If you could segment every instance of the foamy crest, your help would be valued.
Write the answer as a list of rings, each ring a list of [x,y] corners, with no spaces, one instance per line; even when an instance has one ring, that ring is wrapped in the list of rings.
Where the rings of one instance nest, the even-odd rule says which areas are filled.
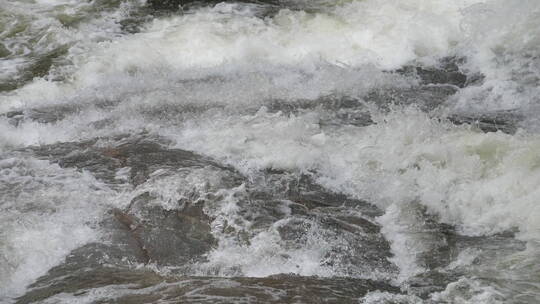
[[[207,254],[208,262],[197,266],[201,275],[208,275],[262,277],[275,274],[286,273],[292,273],[302,275],[332,276],[338,274],[330,267],[324,265],[325,257],[331,249],[336,246],[337,239],[331,242],[324,238],[325,231],[319,228],[316,223],[306,219],[291,217],[285,201],[282,210],[285,214],[285,218],[274,223],[270,227],[263,229],[254,227],[254,223],[247,219],[242,214],[250,202],[246,200],[245,185],[228,190],[223,190],[216,193],[221,199],[205,206],[205,212],[214,219],[211,224],[213,233],[219,241],[218,247]],[[290,244],[280,236],[279,229],[292,221],[307,222],[301,226],[308,230],[304,239],[295,240],[296,246]],[[245,201],[243,207],[239,204],[241,200]]]
[[[197,102],[214,102],[215,95],[242,104],[265,98],[312,98],[331,93],[354,95],[359,93],[353,84],[361,85],[370,79],[351,76],[355,70],[368,68],[367,74],[376,74],[381,70],[395,69],[410,63],[433,66],[439,58],[451,56],[467,58],[460,68],[469,73],[479,72],[485,76],[483,81],[460,91],[450,103],[456,111],[487,111],[514,109],[537,113],[538,61],[538,25],[540,6],[537,1],[524,1],[517,5],[503,1],[464,0],[460,1],[384,1],[370,0],[323,5],[312,13],[283,9],[273,17],[259,18],[255,7],[241,4],[219,4],[212,8],[203,8],[185,15],[156,19],[147,25],[142,32],[128,36],[109,35],[108,21],[116,24],[126,9],[117,10],[120,16],[104,15],[107,31],[100,29],[106,37],[93,40],[69,49],[69,60],[73,65],[67,70],[58,69],[53,72],[70,81],[56,82],[37,80],[33,84],[12,93],[1,95],[0,108],[8,109],[41,104],[83,102],[89,97],[108,100],[124,99],[133,94],[145,96],[145,103],[184,98]],[[186,81],[216,78],[210,84],[222,85],[220,77],[239,77],[239,81],[231,83],[235,90],[216,91],[212,87],[213,97],[201,96],[210,89],[195,85],[185,90]],[[88,36],[83,23],[75,30],[70,30],[70,35]],[[340,67],[345,73],[326,72],[326,66]],[[530,129],[537,125],[534,115],[527,115]],[[114,39],[96,45],[95,41]],[[306,77],[319,77],[306,82]],[[174,91],[169,95],[161,93]]]
[[[144,5],[145,1],[136,0],[104,5],[102,1],[8,1],[2,1],[2,11],[0,11],[0,66],[3,70],[0,74],[0,89],[3,90],[6,83],[8,88],[14,88],[23,83],[31,80],[35,76],[53,79],[62,79],[74,71],[74,66],[69,66],[82,54],[94,48],[96,43],[116,38],[124,34],[120,21],[127,18],[132,10]]]
[[[227,64],[251,64],[264,62],[274,64],[296,64],[311,65],[323,62],[351,67],[372,64],[384,69],[393,69],[411,61],[424,58],[431,62],[439,56],[448,55],[461,38],[460,22],[462,17],[460,10],[477,1],[442,2],[412,1],[406,4],[396,1],[382,5],[376,1],[355,1],[316,13],[309,13],[284,9],[271,18],[259,19],[246,6],[235,4],[219,4],[212,8],[203,9],[188,15],[155,20],[144,33],[134,35],[105,46],[102,51],[90,57],[77,75],[78,80],[92,83],[96,75],[122,71],[128,73],[138,73],[154,69],[177,69],[209,67]]]
[[[136,1],[101,11],[88,2],[43,0],[32,3],[7,1],[6,11],[21,18],[0,25],[0,52],[2,56],[0,81],[22,80],[26,69],[39,76],[21,88],[0,93],[0,111],[41,109],[59,113],[58,119],[40,121],[23,112],[19,121],[0,115],[0,153],[31,145],[144,132],[174,139],[177,147],[196,151],[231,165],[247,175],[269,168],[311,173],[322,186],[374,203],[388,213],[379,219],[396,255],[394,262],[402,268],[401,281],[423,270],[413,260],[424,249],[401,228],[409,224],[400,212],[412,206],[424,206],[429,214],[469,235],[487,235],[509,230],[519,229],[518,237],[532,244],[540,240],[539,205],[540,162],[538,134],[520,131],[516,134],[482,133],[466,126],[457,126],[413,108],[394,109],[383,113],[372,110],[373,125],[362,127],[339,123],[322,124],[323,109],[313,107],[285,113],[271,108],[271,102],[289,104],[318,101],[345,96],[361,101],[371,92],[391,88],[409,88],[419,83],[411,77],[388,72],[409,64],[434,67],[442,57],[454,57],[462,73],[481,75],[449,99],[446,105],[456,112],[514,110],[525,114],[528,131],[539,129],[539,56],[540,2],[532,0],[517,1],[487,0],[415,0],[318,1],[310,12],[285,9],[262,18],[254,5],[224,3],[178,15],[157,18],[142,27],[142,32],[125,36],[118,21],[124,19],[131,4],[136,7],[145,3]],[[100,201],[111,199],[110,192],[88,175],[16,154],[0,163],[2,205],[0,279],[2,291],[14,293],[61,260],[71,250],[98,237],[91,225],[100,217]],[[208,254],[208,264],[200,265],[202,274],[263,276],[282,272],[324,276],[341,274],[321,263],[329,249],[340,245],[338,240],[332,243],[313,223],[302,247],[287,247],[278,231],[292,220],[284,212],[283,219],[248,235],[249,243],[233,237],[225,228],[241,233],[252,225],[238,212],[246,194],[245,186],[208,191],[202,172],[161,176],[159,171],[138,189],[150,192],[164,208],[169,209],[192,190],[177,187],[179,181],[196,185],[196,191],[207,191],[220,198],[205,207],[220,247]],[[473,280],[464,279],[448,286],[447,290],[435,296],[440,301],[498,302],[497,292]],[[49,70],[33,61],[49,57],[58,59]],[[529,250],[527,262],[519,267],[530,267],[538,259]],[[372,293],[371,302],[387,299],[388,294]],[[18,36],[16,30],[25,24],[30,25]],[[461,256],[462,261],[451,266],[459,268],[468,260]],[[469,290],[467,298],[455,291]],[[1,20],[8,20],[3,10]],[[126,178],[123,170],[117,177]]]
[[[470,303],[489,304],[493,303],[494,304],[504,303],[504,297],[492,287],[484,285],[477,281],[464,278],[456,282],[450,283],[444,291],[432,295],[432,299],[436,301],[464,304]]]
[[[522,237],[536,239],[540,236],[538,223],[535,219],[540,211],[535,201],[539,194],[536,186],[540,179],[537,152],[540,141],[535,135],[519,134],[513,136],[501,133],[483,133],[430,119],[428,115],[413,109],[408,109],[381,116],[377,124],[362,128],[352,126],[333,129],[321,129],[316,112],[299,116],[264,113],[236,118],[215,116],[209,118],[212,123],[202,120],[176,134],[180,146],[209,154],[228,162],[244,172],[268,168],[308,171],[316,169],[319,174],[319,182],[326,186],[375,203],[384,209],[394,204],[402,205],[417,202],[428,207],[429,212],[437,214],[443,222],[458,225],[463,232],[469,234],[490,234],[514,228],[520,228]]]
[[[474,5],[462,10],[463,18],[461,25],[463,36],[463,53],[468,57],[468,62],[463,68],[467,70],[478,71],[484,75],[485,79],[481,84],[466,88],[457,94],[456,102],[456,108],[465,111],[474,110],[478,111],[509,110],[522,110],[528,118],[529,122],[523,125],[530,127],[532,122],[536,130],[538,125],[537,115],[529,115],[538,112],[540,75],[539,74],[540,61],[538,59],[540,52],[540,2],[536,1],[522,1],[518,2],[498,1],[486,1],[485,3]]]
[[[0,197],[2,203],[0,207],[0,249],[2,253],[0,261],[0,300],[7,301],[9,297],[18,295],[26,286],[53,266],[61,262],[70,251],[88,242],[96,239],[98,235],[94,228],[101,215],[105,203],[111,199],[111,191],[98,182],[88,174],[63,169],[47,162],[18,155],[17,158],[5,158],[0,161]]]

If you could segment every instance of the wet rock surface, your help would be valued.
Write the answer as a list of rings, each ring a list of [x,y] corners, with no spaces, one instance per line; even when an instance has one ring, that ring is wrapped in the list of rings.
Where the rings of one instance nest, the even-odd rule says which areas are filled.
[[[408,278],[401,287],[407,294],[414,295],[431,303],[439,303],[436,301],[430,302],[430,296],[435,293],[444,291],[448,285],[459,280],[464,274],[476,268],[482,268],[482,263],[521,251],[525,249],[525,243],[516,239],[514,233],[510,231],[490,236],[480,236],[476,237],[462,235],[452,226],[440,222],[438,218],[428,213],[425,207],[417,205],[401,212],[399,221],[407,223],[402,231],[403,237],[409,239],[410,251],[414,253],[416,264],[424,270]],[[461,260],[467,255],[466,261]]]
[[[382,212],[370,204],[327,191],[313,182],[308,175],[297,176],[286,172],[264,172],[256,179],[247,179],[236,172],[209,159],[187,151],[166,148],[159,139],[140,137],[121,137],[113,139],[57,144],[28,148],[23,151],[57,163],[63,167],[87,171],[111,186],[140,191],[122,208],[110,208],[98,228],[102,233],[102,239],[74,250],[61,265],[55,267],[33,284],[29,292],[19,299],[19,303],[28,303],[56,297],[66,293],[73,293],[75,297],[83,297],[90,290],[112,285],[139,284],[136,288],[129,289],[126,294],[151,286],[157,288],[139,299],[144,303],[163,297],[202,303],[226,303],[232,299],[251,298],[260,302],[277,302],[298,299],[303,302],[338,303],[353,302],[368,291],[377,289],[396,290],[384,280],[378,282],[370,280],[289,276],[256,279],[252,278],[192,278],[175,283],[176,277],[190,274],[202,263],[208,263],[207,254],[218,247],[219,242],[231,238],[236,239],[239,247],[248,246],[258,234],[277,229],[282,250],[297,250],[309,245],[312,231],[322,231],[318,237],[321,241],[334,242],[337,236],[341,240],[339,245],[327,252],[321,263],[325,267],[341,267],[344,275],[358,276],[352,269],[367,271],[397,271],[388,259],[391,255],[388,243],[381,234],[379,225],[373,219]],[[144,190],[146,184],[179,171],[190,172],[209,169],[220,177],[218,184],[204,193],[191,192],[164,205],[158,193]],[[246,187],[238,203],[238,221],[251,224],[243,228],[227,223],[216,233],[214,222],[222,215],[212,208],[220,208],[220,189],[235,189],[235,187]],[[140,271],[141,267],[166,269],[165,273],[174,273],[173,278],[165,278],[162,271]],[[135,300],[132,295],[103,302],[128,303]],[[172,287],[163,288],[154,280],[170,282]],[[241,269],[229,273],[241,275]],[[119,179],[118,171],[126,173]],[[283,255],[284,262],[291,258]],[[222,288],[228,286],[232,284],[235,288]]]
[[[496,132],[498,131],[509,134],[513,134],[519,129],[519,124],[523,119],[520,114],[509,111],[500,111],[502,112],[484,113],[480,113],[476,115],[466,114],[459,115],[455,114],[448,117],[451,122],[458,125],[467,124],[486,132]]]
[[[211,7],[223,2],[250,4],[258,7],[260,17],[264,17],[271,16],[278,12],[280,8],[284,8],[288,6],[278,0],[253,0],[231,1],[207,0],[151,0],[147,2],[148,8],[152,14],[157,15],[179,14],[202,7]]]
[[[249,178],[216,161],[189,151],[169,148],[166,139],[139,134],[30,147],[20,151],[65,167],[89,172],[99,180],[119,191],[127,189],[136,194],[125,198],[124,207],[109,209],[98,228],[102,233],[102,240],[74,250],[64,263],[52,269],[34,284],[31,291],[19,299],[20,303],[26,303],[72,291],[83,297],[87,290],[116,284],[126,278],[126,284],[138,284],[147,277],[153,282],[136,290],[157,284],[154,280],[177,280],[163,277],[162,271],[140,271],[141,267],[157,267],[178,275],[242,276],[241,264],[224,270],[199,266],[209,264],[208,257],[224,241],[232,241],[240,249],[249,247],[258,234],[276,232],[283,252],[298,250],[310,244],[313,231],[322,231],[317,235],[318,241],[334,244],[321,259],[320,265],[331,268],[350,278],[369,273],[397,274],[398,269],[392,261],[391,244],[385,237],[377,220],[384,212],[370,204],[328,191],[314,182],[310,174],[268,170]],[[360,127],[373,124],[364,102],[377,104],[382,109],[393,104],[414,104],[425,111],[433,111],[445,103],[459,88],[468,84],[469,79],[459,71],[455,63],[449,62],[436,69],[415,68],[412,72],[422,80],[418,87],[373,91],[362,101],[353,98],[323,97],[319,102],[291,103],[275,101],[268,104],[268,111],[294,113],[315,109],[320,112],[320,125],[348,124]],[[338,279],[283,276],[284,280],[245,278],[240,279],[208,278],[181,283],[192,287],[167,289],[175,299],[189,299],[203,303],[225,303],[229,300],[207,300],[204,296],[189,298],[194,290],[220,294],[228,299],[239,297],[241,292],[250,293],[259,301],[267,296],[259,291],[275,288],[282,299],[309,299],[318,292],[329,295],[319,303],[352,303],[369,289],[393,290],[387,277],[373,281],[363,280],[357,282],[362,288],[347,292],[340,288],[354,283],[356,279],[346,279],[341,287]],[[453,228],[442,224],[420,209],[410,209],[419,211],[411,216],[419,224],[409,227],[408,233],[421,238],[426,247],[417,251],[416,263],[428,270],[417,276],[413,276],[407,283],[409,293],[425,298],[431,293],[440,291],[459,276],[459,272],[451,273],[442,271],[464,250],[474,246],[465,238],[460,238]],[[80,111],[79,107],[62,105],[51,107],[4,113],[14,127],[26,121],[53,124]],[[486,132],[515,132],[518,118],[511,113],[496,113],[479,117],[456,115],[447,118],[455,124],[470,124]],[[225,221],[216,226],[223,214],[219,210],[223,194],[219,191],[232,191],[243,186],[244,190],[235,204],[239,211],[235,216],[237,223]],[[217,176],[217,182],[205,181],[204,191],[182,188],[184,179],[197,170],[203,170],[203,175]],[[172,176],[182,176],[171,183],[181,197],[175,196],[164,203],[164,197],[147,186]],[[136,300],[153,301],[160,297],[160,293],[151,292]],[[216,284],[240,284],[225,293]],[[136,301],[132,295],[106,302]],[[292,258],[286,254],[278,252],[285,264]]]
[[[14,90],[21,87],[36,77],[46,77],[53,66],[59,62],[62,57],[66,55],[68,50],[68,46],[62,46],[43,54],[35,55],[27,66],[20,74],[13,78],[0,82],[0,92]],[[2,48],[0,43],[0,58],[2,58]]]
[[[360,97],[326,95],[314,100],[298,100],[293,103],[285,100],[269,100],[255,108],[248,107],[246,111],[251,114],[259,110],[262,105],[272,112],[279,112],[295,115],[312,111],[319,113],[320,126],[330,126],[351,125],[361,127],[373,124],[369,107],[375,105],[380,111],[389,111],[395,106],[414,106],[426,112],[431,112],[440,119],[445,119],[457,125],[467,124],[484,132],[501,132],[513,134],[518,130],[523,119],[523,115],[513,111],[483,112],[473,113],[449,112],[445,111],[447,105],[451,103],[451,99],[461,88],[477,85],[482,82],[483,77],[474,73],[464,73],[460,67],[466,59],[450,57],[440,59],[438,64],[427,67],[411,65],[395,71],[388,72],[418,79],[418,83],[412,86],[402,87],[386,87],[373,90]],[[68,104],[61,104],[54,106],[32,108],[21,111],[11,111],[0,115],[6,117],[11,125],[17,126],[25,122],[35,122],[49,124],[54,124],[89,109],[104,110],[110,110],[118,106],[119,101],[102,101],[97,103],[72,105]],[[215,104],[199,105],[195,103],[180,106],[176,105],[164,105],[139,109],[142,115],[154,119],[182,120],[186,113],[197,113],[208,110],[209,108],[222,109],[223,105]],[[226,80],[216,76],[210,78],[179,80],[181,84],[187,86],[211,81],[226,82]],[[109,118],[92,123],[92,127],[99,129],[110,127],[112,122]],[[180,1],[166,1],[162,2],[156,0],[157,5],[181,5]]]
[[[378,105],[383,109],[388,109],[393,105],[414,105],[423,110],[429,112],[443,105],[447,101],[449,97],[456,93],[457,89],[452,86],[446,85],[437,85],[433,86],[423,86],[401,89],[379,90],[371,93],[365,98],[370,102],[372,102]]]
[[[0,13],[0,231],[0,303],[415,303],[540,303],[540,237],[536,204],[540,180],[538,103],[540,59],[535,22],[540,7],[532,2],[509,6],[500,1],[463,1],[422,5],[355,0],[98,0],[86,1],[4,1]]]
[[[460,66],[465,62],[465,58],[445,57],[440,60],[437,65],[429,67],[415,66],[405,66],[396,72],[420,78],[419,79],[422,85],[438,85],[442,84],[454,86],[460,88],[462,88],[468,85],[476,83],[482,80],[482,76],[475,74],[468,75],[461,71]]]
[[[91,296],[94,303],[151,303],[162,300],[196,303],[228,303],[232,302],[277,303],[289,302],[310,303],[355,303],[369,291],[386,291],[396,294],[404,292],[428,300],[431,294],[442,291],[464,273],[460,267],[450,267],[463,251],[476,251],[495,256],[494,248],[507,248],[506,254],[525,249],[510,234],[478,239],[461,236],[450,226],[441,223],[420,206],[412,207],[399,217],[405,220],[401,233],[410,237],[414,255],[413,262],[425,270],[419,274],[413,275],[398,288],[393,280],[400,271],[392,259],[392,241],[387,239],[378,219],[384,215],[382,211],[371,204],[329,191],[314,182],[314,172],[291,172],[276,170],[266,170],[248,177],[217,161],[186,150],[170,148],[166,139],[143,133],[28,147],[17,151],[69,168],[87,172],[112,189],[132,193],[121,197],[121,205],[108,208],[97,228],[102,238],[72,251],[65,261],[34,282],[28,292],[18,299],[18,303],[32,303],[69,296],[79,300]],[[415,74],[422,82],[414,87],[373,91],[362,100],[344,97],[328,96],[316,101],[291,103],[276,101],[268,102],[267,111],[295,114],[315,110],[319,113],[320,126],[349,125],[360,127],[373,124],[366,103],[375,104],[384,111],[395,105],[414,105],[429,113],[440,107],[460,88],[473,81],[460,72],[456,63],[449,61],[434,69],[415,68],[398,72]],[[257,254],[256,241],[261,234],[274,236],[274,263],[296,264],[292,252],[328,246],[316,262],[317,266],[340,274],[331,278],[285,274],[259,278],[246,276],[243,261],[235,261],[226,266],[212,260],[217,251],[227,249],[224,254]],[[513,113],[501,113],[469,115],[452,115],[446,119],[456,124],[468,124],[485,132],[515,133],[520,117]],[[82,111],[81,106],[59,105],[3,114],[14,128],[29,121],[45,124],[54,124]],[[186,108],[166,110],[160,108],[144,115],[154,116],[166,113],[175,117],[185,112]],[[102,289],[123,290],[110,297],[99,298]],[[103,103],[100,108],[114,107],[116,103]]]
[[[107,268],[90,270],[71,280],[66,279],[63,284],[54,285],[58,289],[56,293],[52,290],[35,289],[19,299],[17,303],[36,303],[45,299],[69,301],[71,299],[81,299],[97,303],[155,303],[159,302],[190,303],[357,303],[367,292],[377,290],[398,293],[400,290],[387,284],[362,279],[303,277],[292,275],[280,275],[263,278],[243,278],[173,277],[161,276],[153,272],[145,270],[131,270]],[[84,289],[80,287],[80,282],[85,282]]]
[[[232,170],[219,165],[209,159],[184,150],[164,148],[164,139],[137,137],[121,136],[113,139],[113,144],[102,143],[97,139],[81,142],[61,143],[28,148],[34,155],[57,163],[62,167],[72,167],[89,171],[98,178],[108,183],[115,183],[124,182],[125,180],[116,176],[118,170],[124,168],[128,169],[127,181],[134,186],[144,183],[151,173],[160,169],[197,168],[208,166]]]
[[[202,258],[206,252],[216,245],[216,241],[210,232],[210,219],[203,213],[201,205],[186,204],[181,210],[165,210],[157,206],[152,206],[148,193],[144,193],[133,200],[128,208],[124,211],[117,209],[113,210],[114,219],[122,225],[124,229],[129,231],[130,238],[135,242],[136,247],[132,250],[142,252],[142,263],[146,264],[153,263],[160,266],[176,266],[181,267]],[[113,237],[118,238],[113,232]]]
[[[58,164],[62,167],[86,171],[113,188],[128,190],[135,194],[124,197],[123,207],[113,207],[108,210],[97,228],[101,231],[102,239],[76,249],[60,264],[33,283],[28,292],[18,299],[18,303],[34,303],[68,296],[77,299],[92,297],[94,303],[152,303],[159,300],[183,301],[193,303],[228,303],[232,302],[277,303],[289,302],[310,303],[355,303],[369,291],[387,291],[395,294],[404,291],[389,282],[400,271],[392,261],[392,244],[386,238],[377,219],[384,213],[371,204],[329,191],[315,183],[311,175],[269,169],[249,178],[209,158],[184,150],[168,148],[164,139],[139,135],[30,147],[21,151]],[[403,234],[421,241],[422,247],[415,248],[415,263],[427,270],[408,279],[402,287],[408,294],[428,299],[430,294],[444,290],[447,285],[460,277],[462,270],[458,267],[449,267],[462,251],[477,249],[485,254],[497,254],[494,249],[508,247],[508,254],[524,247],[510,235],[504,235],[478,239],[461,236],[450,226],[441,223],[420,206],[401,214]],[[333,244],[320,258],[318,267],[327,267],[340,274],[331,278],[291,275],[283,275],[260,278],[244,276],[242,260],[226,269],[212,262],[212,254],[226,243],[235,251],[249,250],[260,234],[274,234],[277,238],[276,253],[284,264],[294,259],[288,253],[313,247],[314,234],[319,245]],[[193,174],[204,181],[202,188],[186,187],[186,178],[193,178]],[[234,197],[234,218],[223,209],[228,196]],[[164,186],[171,187],[176,194],[170,197],[157,190]],[[121,291],[100,298],[102,289]],[[373,275],[372,279],[361,279],[366,273]]]

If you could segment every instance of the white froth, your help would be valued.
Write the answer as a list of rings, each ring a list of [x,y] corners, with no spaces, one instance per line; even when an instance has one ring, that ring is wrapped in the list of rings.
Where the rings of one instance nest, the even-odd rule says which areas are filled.
[[[392,205],[385,210],[385,214],[377,219],[382,227],[381,231],[390,244],[394,256],[390,259],[400,270],[399,274],[395,280],[399,284],[411,277],[427,270],[419,265],[417,261],[420,254],[430,249],[424,240],[418,240],[413,230],[417,219],[406,214],[406,206],[401,210],[399,205]]]
[[[167,210],[182,210],[185,206],[183,202],[202,205],[204,211],[211,219],[211,232],[218,242],[218,246],[206,254],[207,261],[192,266],[190,273],[203,276],[237,276],[260,277],[284,273],[292,273],[302,275],[314,275],[326,277],[342,274],[334,267],[324,265],[330,251],[340,243],[336,235],[324,235],[329,233],[318,226],[314,220],[302,219],[291,216],[287,201],[283,201],[277,209],[283,214],[283,219],[277,221],[268,227],[254,229],[252,220],[247,220],[244,212],[250,208],[245,185],[224,188],[223,179],[224,173],[208,167],[206,168],[174,171],[160,170],[153,173],[148,181],[136,188],[134,196],[147,192],[154,198],[148,203],[158,205]],[[299,243],[293,246],[290,242],[282,239],[279,229],[295,221],[305,221],[306,235],[303,240],[294,240]],[[251,214],[255,218],[263,214]]]
[[[107,202],[111,202],[112,193],[89,174],[62,169],[58,166],[44,161],[17,155],[16,157],[0,160],[0,228],[0,251],[2,255],[0,262],[0,300],[8,301],[8,297],[16,296],[25,289],[26,285],[47,272],[47,270],[61,262],[70,251],[97,238],[98,234],[95,227]]]
[[[428,207],[428,211],[438,215],[442,221],[456,225],[466,234],[490,234],[514,228],[520,228],[522,237],[535,239],[540,237],[537,219],[540,211],[535,201],[540,194],[536,186],[540,180],[537,151],[540,141],[535,135],[518,134],[513,136],[501,133],[484,133],[430,119],[427,115],[411,108],[382,116],[377,124],[363,128],[347,127],[323,130],[318,123],[317,113],[311,113],[299,116],[280,114],[260,114],[235,118],[214,116],[208,118],[212,123],[202,120],[195,124],[186,126],[179,134],[175,134],[181,147],[203,152],[225,161],[245,172],[267,168],[307,171],[316,170],[320,173],[319,182],[329,187],[375,203],[385,209],[393,204],[404,205],[417,202]],[[322,132],[326,138],[324,142],[320,140]]]
[[[385,69],[393,69],[413,60],[426,60],[431,62],[438,57],[448,55],[461,38],[461,9],[477,1],[443,2],[418,1],[421,3],[403,3],[396,1],[382,5],[377,1],[355,1],[318,13],[308,13],[283,9],[274,17],[262,19],[255,17],[248,7],[236,4],[219,4],[213,8],[203,9],[188,15],[155,20],[144,33],[133,35],[106,45],[103,50],[88,58],[77,74],[78,81],[88,84],[99,80],[96,75],[114,73],[120,71],[127,73],[140,73],[157,69],[170,69],[203,68],[234,64],[259,64],[263,62],[274,64],[314,65],[323,62],[350,67],[372,65]]]
[[[372,291],[367,293],[364,297],[359,300],[359,303],[368,304],[385,304],[389,303],[402,304],[419,304],[424,302],[423,300],[415,296],[411,295],[398,295],[387,292],[376,291]]]
[[[459,112],[517,109],[525,113],[531,129],[539,129],[538,117],[540,1],[467,0],[341,1],[337,4],[324,1],[312,12],[283,9],[274,16],[260,18],[251,5],[224,3],[180,16],[157,18],[145,25],[141,33],[125,36],[119,25],[132,4],[136,7],[144,2],[127,2],[116,9],[101,11],[82,1],[7,2],[6,10],[20,18],[2,25],[1,42],[11,55],[0,60],[0,81],[10,80],[33,64],[31,60],[63,47],[69,48],[60,65],[52,67],[49,77],[35,79],[18,90],[0,93],[0,112],[68,104],[78,110],[55,122],[41,123],[27,119],[15,124],[0,116],[0,152],[27,146],[138,132],[157,133],[176,140],[177,146],[217,158],[247,174],[268,168],[317,173],[318,182],[331,189],[370,201],[388,212],[379,220],[396,256],[394,261],[402,270],[400,281],[423,270],[414,261],[418,244],[404,233],[399,221],[400,211],[415,203],[425,206],[429,213],[471,235],[491,234],[517,228],[519,238],[532,242],[540,240],[540,189],[540,138],[535,134],[480,133],[476,130],[439,121],[415,109],[399,109],[386,113],[373,113],[376,124],[361,128],[348,125],[322,126],[320,111],[301,111],[295,115],[261,109],[256,115],[244,114],[270,101],[297,102],[335,95],[361,98],[375,88],[408,87],[417,83],[409,78],[382,72],[408,64],[433,65],[442,57],[466,57],[461,70],[484,75],[483,81],[460,90],[447,104]],[[88,175],[27,158],[14,165],[1,161],[0,172],[7,182],[18,179],[24,192],[9,188],[0,194],[10,196],[2,206],[1,251],[7,258],[0,260],[0,291],[17,294],[24,286],[62,260],[69,251],[95,238],[97,233],[86,224],[98,218],[99,208],[88,208],[109,195],[106,189],[95,190],[97,182]],[[214,216],[213,233],[220,239],[220,247],[208,254],[209,263],[200,267],[208,274],[264,276],[278,273],[329,276],[341,274],[320,264],[327,252],[338,243],[326,242],[314,225],[305,247],[293,249],[283,247],[277,230],[286,220],[250,236],[249,246],[220,232],[225,223],[242,223],[233,229],[241,230],[251,226],[238,215],[239,201],[244,190],[240,187],[216,193],[224,199],[206,211]],[[164,208],[177,209],[176,202],[194,191],[206,192],[208,180],[198,173],[188,175],[154,176],[137,190],[150,191]],[[474,281],[458,281],[434,297],[443,301],[491,303],[499,300],[497,292]],[[375,292],[368,297],[373,304],[387,299],[389,295]],[[76,25],[66,26],[63,14],[82,18]],[[30,25],[21,35],[11,35],[21,22]],[[460,267],[469,260],[463,254],[453,266]],[[196,189],[177,189],[180,180]],[[182,113],[170,120],[164,115],[175,111]],[[472,291],[467,298],[457,291],[464,288]],[[119,171],[117,177],[125,180],[127,171]],[[104,128],[94,127],[103,122],[108,123]],[[44,218],[42,207],[50,211]]]
[[[394,69],[411,62],[418,62],[429,65],[446,56],[466,57],[465,70],[482,73],[486,76],[482,85],[469,87],[458,94],[454,100],[456,110],[479,109],[489,110],[512,109],[524,107],[537,109],[537,65],[538,45],[536,41],[540,7],[537,1],[528,1],[515,5],[502,1],[463,0],[459,1],[386,1],[371,0],[367,1],[354,1],[324,7],[313,13],[283,9],[277,15],[262,19],[256,16],[257,10],[248,5],[232,4],[220,4],[212,8],[201,9],[187,15],[156,19],[141,33],[123,37],[117,36],[113,41],[102,43],[93,47],[72,47],[70,57],[75,67],[67,76],[72,84],[51,83],[49,87],[33,88],[24,88],[0,103],[1,108],[20,107],[38,102],[56,103],[84,99],[85,93],[113,100],[140,89],[138,82],[152,85],[143,92],[175,89],[175,81],[164,81],[197,69],[212,68],[205,76],[215,75],[216,71],[249,66],[278,73],[284,84],[290,83],[289,77],[297,77],[304,72],[313,73],[322,64],[339,66],[348,70],[372,65],[378,69]],[[213,94],[219,96],[255,100],[260,93],[267,97],[271,91],[279,94],[273,98],[280,98],[280,78],[272,77],[265,82],[254,84],[251,78],[235,83],[238,92],[247,87],[246,94]],[[337,85],[351,77],[343,75],[330,75],[310,84],[319,95],[331,92],[347,93],[354,90],[352,86]],[[194,87],[187,91],[183,90],[174,95],[188,98],[203,91]],[[296,66],[295,74],[267,66]],[[291,84],[282,88],[294,92],[296,82],[294,78]],[[146,99],[158,102],[165,97],[148,95]],[[332,77],[337,77],[334,87],[325,85]],[[316,98],[318,94],[306,95],[306,88],[300,98]],[[113,22],[122,16],[108,18]],[[363,79],[355,79],[355,83],[362,83]]]
[[[2,2],[2,9],[0,13],[0,66],[3,70],[0,74],[0,82],[22,80],[36,68],[41,69],[39,60],[48,61],[47,57],[55,58],[49,73],[44,74],[52,79],[68,77],[75,69],[70,64],[79,61],[81,56],[95,47],[97,43],[119,37],[124,34],[119,21],[127,18],[132,10],[144,5],[144,0],[125,1],[116,5],[112,4],[108,7],[99,1],[13,1],[7,0]]]
[[[201,275],[264,277],[275,274],[288,273],[311,276],[315,275],[325,277],[339,275],[339,272],[324,263],[330,250],[338,246],[339,240],[334,236],[331,241],[324,237],[325,231],[314,222],[306,220],[306,233],[305,240],[295,240],[299,243],[294,247],[282,238],[278,230],[290,221],[305,221],[302,219],[287,217],[274,223],[266,229],[255,229],[252,222],[246,219],[240,214],[243,209],[239,206],[239,200],[246,199],[244,185],[230,190],[222,190],[215,194],[222,199],[209,206],[205,205],[205,212],[214,219],[211,224],[213,234],[219,241],[218,247],[207,254],[208,262],[197,266]]]
[[[431,298],[436,301],[446,302],[460,304],[478,303],[479,304],[500,304],[504,303],[504,296],[492,287],[484,285],[478,281],[464,278],[449,284],[443,292],[433,294]]]
[[[522,110],[526,113],[530,111],[538,112],[540,74],[539,76],[540,34],[540,1],[526,1],[512,2],[497,0],[471,6],[463,10],[463,19],[460,24],[463,31],[463,46],[466,50],[465,54],[468,58],[468,62],[465,68],[474,71],[479,71],[486,77],[481,85],[466,88],[459,93],[456,99],[456,107],[463,111],[487,111],[516,109]],[[533,115],[527,115],[535,124],[534,129],[538,129],[538,122]]]

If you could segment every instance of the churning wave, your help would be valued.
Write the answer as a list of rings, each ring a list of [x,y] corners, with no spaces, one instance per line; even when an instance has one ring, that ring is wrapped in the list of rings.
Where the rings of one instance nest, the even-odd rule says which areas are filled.
[[[0,302],[80,303],[127,301],[136,296],[145,303],[168,300],[207,303],[282,302],[393,303],[534,303],[539,300],[540,182],[540,1],[458,0],[239,1],[216,2],[4,0],[0,18]]]

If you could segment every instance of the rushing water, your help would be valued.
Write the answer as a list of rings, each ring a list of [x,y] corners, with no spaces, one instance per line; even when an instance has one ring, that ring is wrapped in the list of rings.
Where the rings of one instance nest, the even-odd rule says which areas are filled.
[[[540,0],[297,0],[209,2],[141,0],[0,0],[0,303],[540,303]]]

